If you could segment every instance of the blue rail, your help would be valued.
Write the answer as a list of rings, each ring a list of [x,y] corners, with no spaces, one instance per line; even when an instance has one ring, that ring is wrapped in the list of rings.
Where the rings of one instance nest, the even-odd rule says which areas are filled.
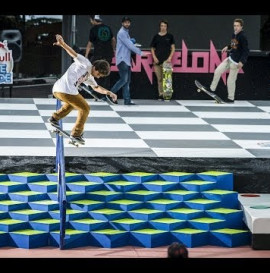
[[[66,213],[67,204],[66,195],[66,190],[65,169],[65,165],[64,148],[63,137],[58,134],[56,134],[56,172],[58,172],[58,198],[60,213],[60,243],[59,245],[61,250],[64,249],[65,241],[64,242],[65,236]],[[57,99],[56,111],[57,110],[61,108],[61,101]],[[60,120],[59,123],[61,128],[63,128],[62,125],[62,120]]]

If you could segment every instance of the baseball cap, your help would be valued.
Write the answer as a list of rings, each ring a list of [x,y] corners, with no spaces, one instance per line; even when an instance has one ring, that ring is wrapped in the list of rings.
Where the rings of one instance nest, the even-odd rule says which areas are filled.
[[[132,22],[131,21],[130,17],[126,16],[125,15],[122,19],[122,23],[126,21]]]
[[[101,17],[99,16],[101,15],[94,15],[94,20],[98,21],[102,21]]]

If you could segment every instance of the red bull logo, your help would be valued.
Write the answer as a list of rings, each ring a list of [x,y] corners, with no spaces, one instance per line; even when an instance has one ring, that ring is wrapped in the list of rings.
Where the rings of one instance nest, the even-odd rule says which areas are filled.
[[[13,63],[12,50],[9,50],[7,45],[7,41],[3,41],[5,42],[0,42],[0,84],[12,84],[13,82],[13,71],[12,73],[13,67]]]
[[[8,51],[8,54],[7,51],[4,55],[0,55],[0,62],[10,62],[11,60],[11,55]]]

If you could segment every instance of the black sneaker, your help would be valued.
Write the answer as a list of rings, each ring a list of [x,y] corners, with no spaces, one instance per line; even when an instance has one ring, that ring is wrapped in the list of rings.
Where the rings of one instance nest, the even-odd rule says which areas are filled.
[[[230,98],[227,98],[223,99],[224,102],[229,103],[234,103],[234,100],[228,99]]]
[[[50,122],[52,126],[56,127],[60,127],[59,122],[55,119],[52,117],[51,116],[48,120],[48,122]]]
[[[85,140],[83,139],[83,135],[79,136],[72,136],[71,134],[71,137],[81,144],[84,145],[85,144]]]
[[[159,95],[158,99],[159,101],[163,101],[163,95]]]
[[[127,102],[129,103],[125,103],[125,105],[136,105],[136,104],[132,102]]]

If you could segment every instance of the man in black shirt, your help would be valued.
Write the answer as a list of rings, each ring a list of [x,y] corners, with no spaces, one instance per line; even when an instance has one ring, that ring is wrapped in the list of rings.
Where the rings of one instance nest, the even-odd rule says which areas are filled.
[[[159,96],[159,100],[163,100],[163,73],[162,66],[163,62],[171,62],[172,57],[175,51],[175,43],[174,36],[171,34],[167,32],[168,28],[168,22],[164,20],[163,19],[160,23],[159,28],[160,26],[160,32],[153,37],[152,41],[150,46],[154,64],[155,73],[157,77],[158,87]]]
[[[102,59],[107,61],[111,65],[116,45],[116,41],[111,28],[103,23],[99,14],[94,16],[90,16],[90,21],[93,26],[90,30],[89,36],[89,40],[87,44],[86,50],[85,57],[88,58],[92,45],[94,46],[94,53],[90,60],[92,64],[96,60],[100,60]],[[98,80],[98,84],[102,86],[107,89],[110,89],[110,77],[108,76]]]
[[[222,49],[222,53],[229,51],[229,57],[224,60],[216,69],[215,71],[213,80],[210,86],[210,91],[215,91],[221,76],[226,70],[230,69],[229,75],[227,80],[228,98],[222,99],[228,103],[234,103],[235,95],[235,90],[236,84],[235,84],[239,70],[243,67],[247,60],[249,52],[248,43],[247,39],[243,31],[243,23],[244,23],[242,19],[235,19],[233,25],[234,29],[234,33],[232,35],[231,43],[227,46]]]

